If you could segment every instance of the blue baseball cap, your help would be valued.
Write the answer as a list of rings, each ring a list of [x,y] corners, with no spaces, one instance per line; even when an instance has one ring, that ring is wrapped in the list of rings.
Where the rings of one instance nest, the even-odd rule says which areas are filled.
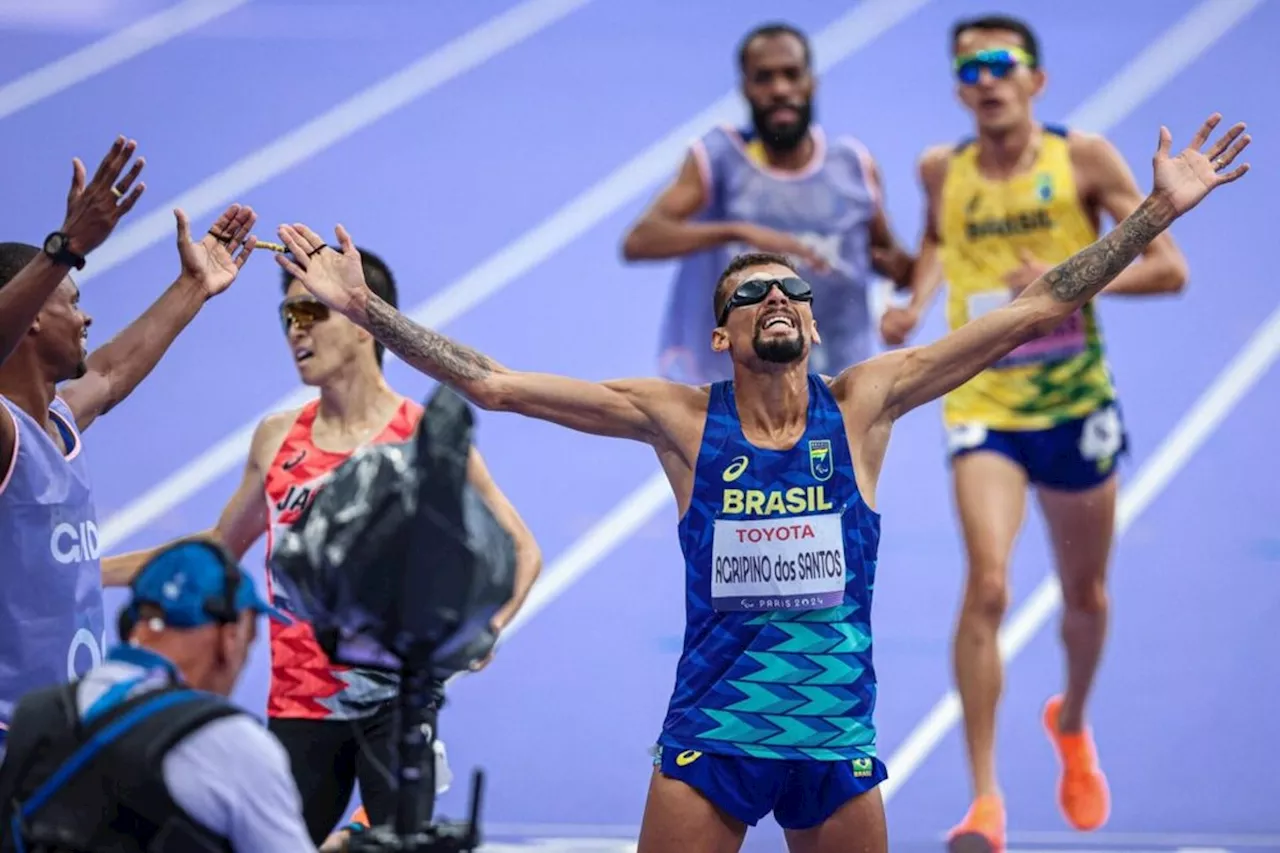
[[[223,547],[209,540],[184,540],[162,550],[143,566],[131,583],[131,598],[127,608],[135,620],[141,605],[150,605],[161,609],[165,623],[176,628],[189,628],[236,621],[245,610],[266,615],[275,621],[289,625],[293,620],[261,597],[252,578]],[[233,602],[227,606],[228,592],[231,585]]]

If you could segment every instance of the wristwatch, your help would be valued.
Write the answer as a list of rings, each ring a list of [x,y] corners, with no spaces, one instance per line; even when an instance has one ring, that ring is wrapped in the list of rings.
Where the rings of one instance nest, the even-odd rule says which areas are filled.
[[[69,238],[67,234],[55,231],[47,236],[43,247],[44,253],[49,256],[54,263],[73,267],[78,270],[83,268],[85,264],[85,257],[72,251],[69,247]]]

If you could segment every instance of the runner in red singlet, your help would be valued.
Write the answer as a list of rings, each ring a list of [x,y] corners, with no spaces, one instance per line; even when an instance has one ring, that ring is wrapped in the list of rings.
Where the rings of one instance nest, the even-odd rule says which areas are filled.
[[[364,711],[380,705],[396,695],[396,683],[391,673],[334,667],[319,646],[309,623],[299,620],[290,625],[271,630],[271,684],[268,699],[268,716],[273,720],[322,720],[364,717]],[[296,521],[337,467],[350,457],[350,450],[332,450],[317,445],[312,432],[321,404],[318,399],[299,409],[267,469],[264,484],[268,518],[266,547],[268,566],[279,534]],[[368,443],[401,442],[413,436],[423,408],[412,400],[402,399],[387,423]],[[292,611],[292,606],[274,582],[273,572],[267,571],[268,596],[279,606]]]
[[[314,299],[301,284],[286,278],[280,318],[303,383],[319,389],[319,398],[303,407],[266,416],[255,431],[242,481],[211,532],[239,558],[265,533],[269,560],[278,531],[292,524],[339,465],[359,447],[370,443],[403,441],[415,433],[423,408],[392,390],[382,374],[383,349],[370,334]],[[289,628],[271,631],[271,683],[268,701],[268,725],[289,753],[310,833],[320,845],[347,809],[356,780],[368,818],[375,824],[390,822],[395,812],[394,754],[394,710],[398,684],[388,673],[332,665],[319,646],[310,625],[298,619]],[[497,615],[494,627],[500,632],[520,608],[542,565],[539,550],[528,528],[492,479],[479,452],[471,450],[469,481],[516,540],[517,560],[516,596]],[[362,249],[364,274],[379,297],[395,305],[397,292],[391,272],[375,254]],[[103,561],[127,577],[151,552],[136,552]],[[433,799],[435,761],[429,759],[424,771],[423,794]],[[268,588],[274,605],[288,611],[290,606],[268,574]]]

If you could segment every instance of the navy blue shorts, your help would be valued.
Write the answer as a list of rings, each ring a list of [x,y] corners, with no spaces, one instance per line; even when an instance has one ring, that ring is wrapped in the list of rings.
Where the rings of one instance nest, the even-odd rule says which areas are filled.
[[[868,757],[842,761],[782,760],[720,755],[660,746],[654,764],[663,775],[690,785],[725,813],[749,826],[754,826],[771,812],[779,825],[785,829],[808,829],[822,824],[849,800],[873,789],[887,778],[886,766],[879,759]]]
[[[1110,403],[1084,417],[1064,422],[1043,430],[1016,431],[991,429],[980,423],[962,424],[948,430],[948,451],[951,459],[978,451],[998,452],[1022,467],[1033,484],[1065,491],[1081,491],[1098,486],[1112,476],[1119,460],[1128,450],[1128,438],[1117,402]]]

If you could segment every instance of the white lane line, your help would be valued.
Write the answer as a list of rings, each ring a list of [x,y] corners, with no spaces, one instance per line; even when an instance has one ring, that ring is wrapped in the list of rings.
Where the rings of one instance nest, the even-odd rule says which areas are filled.
[[[245,4],[250,0],[187,0],[134,23],[68,55],[24,75],[0,88],[0,119],[6,118],[149,50],[191,31]]]
[[[76,278],[80,284],[107,272],[160,241],[174,239],[172,208],[181,206],[193,220],[217,210],[322,151],[520,43],[586,5],[592,0],[528,0],[489,20],[280,137],[139,218],[128,223],[92,255],[87,269]]]

